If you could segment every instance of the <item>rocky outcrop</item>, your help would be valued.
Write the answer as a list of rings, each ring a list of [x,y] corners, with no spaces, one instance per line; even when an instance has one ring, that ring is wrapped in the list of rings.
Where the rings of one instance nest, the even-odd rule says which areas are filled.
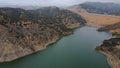
[[[47,8],[44,8],[36,10],[25,10],[17,8],[0,8],[0,62],[6,62],[14,60],[19,58],[33,53],[44,49],[50,44],[55,42],[61,38],[62,36],[67,35],[72,33],[72,29],[78,27],[79,27],[85,24],[86,22],[82,17],[78,15],[67,10],[60,9],[56,7],[51,7]],[[46,13],[43,12],[47,11],[46,12]],[[53,12],[55,13],[50,13]]]

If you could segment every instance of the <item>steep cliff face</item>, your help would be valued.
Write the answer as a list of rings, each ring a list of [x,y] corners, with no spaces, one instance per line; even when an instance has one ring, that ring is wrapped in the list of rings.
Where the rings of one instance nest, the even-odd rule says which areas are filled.
[[[63,10],[56,7],[47,7],[49,8],[44,8],[36,10],[25,10],[17,8],[0,8],[0,62],[4,62],[11,61],[16,59],[30,54],[44,49],[45,48],[50,44],[55,42],[63,36],[72,33],[72,28],[75,28],[84,25],[86,22],[82,17],[78,15],[67,10]],[[43,12],[48,11],[45,13]],[[46,14],[47,13],[49,14]],[[49,15],[50,14],[52,15]]]

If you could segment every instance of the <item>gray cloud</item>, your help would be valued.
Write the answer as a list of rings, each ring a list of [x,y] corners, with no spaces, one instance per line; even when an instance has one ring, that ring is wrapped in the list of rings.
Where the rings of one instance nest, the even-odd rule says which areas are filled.
[[[120,0],[0,0],[0,4],[3,5],[30,5],[43,6],[69,6],[82,3],[88,1],[92,2],[90,1],[95,2],[111,2],[120,3]]]

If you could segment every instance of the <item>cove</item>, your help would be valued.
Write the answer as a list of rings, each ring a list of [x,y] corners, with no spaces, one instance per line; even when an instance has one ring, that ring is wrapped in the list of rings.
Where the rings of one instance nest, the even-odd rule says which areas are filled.
[[[90,27],[87,26],[80,28],[74,30],[74,33],[71,35],[65,36],[59,40],[59,41],[54,44],[49,46],[44,50],[33,54],[16,60],[11,62],[5,63],[0,63],[0,68],[110,68],[107,62],[107,60],[105,56],[96,51],[95,52],[95,47],[99,45],[103,42],[103,40],[110,38],[112,36],[108,33],[104,32],[99,32],[95,30],[98,28],[94,27]]]

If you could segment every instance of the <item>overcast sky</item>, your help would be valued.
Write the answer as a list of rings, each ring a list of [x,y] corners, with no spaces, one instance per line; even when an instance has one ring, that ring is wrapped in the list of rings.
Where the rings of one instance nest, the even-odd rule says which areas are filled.
[[[29,5],[44,6],[71,6],[77,4],[79,4],[87,1],[94,2],[111,2],[120,3],[120,0],[0,0],[0,5],[18,5],[22,6]]]

